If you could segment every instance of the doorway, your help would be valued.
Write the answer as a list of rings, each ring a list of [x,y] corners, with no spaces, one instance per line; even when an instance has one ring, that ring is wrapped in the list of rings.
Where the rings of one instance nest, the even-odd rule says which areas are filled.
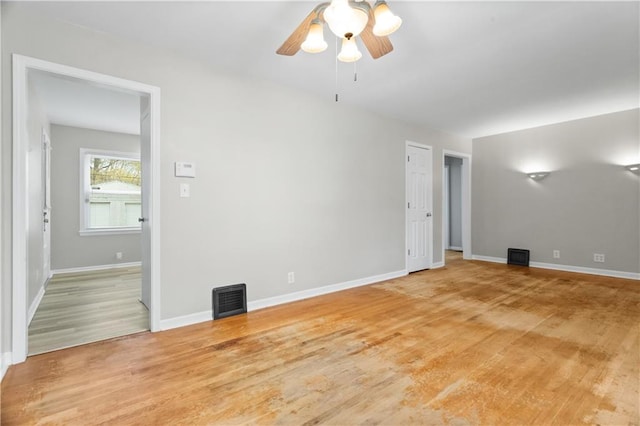
[[[447,261],[446,250],[462,252],[462,259],[471,259],[471,220],[470,209],[471,205],[470,190],[471,183],[470,179],[471,155],[447,150],[443,150],[443,158],[442,162],[443,170],[443,219],[442,224],[443,246],[443,261]]]
[[[443,204],[445,211],[443,221],[447,224],[443,228],[444,241],[446,250],[462,252],[462,208],[461,204],[462,200],[462,159],[446,155],[444,165],[445,169],[444,184],[443,191],[445,200]]]
[[[433,238],[432,191],[432,147],[411,142],[407,142],[406,147],[406,237],[407,246],[406,265],[408,273],[431,268],[433,260]]]
[[[149,295],[149,323],[151,331],[159,331],[160,313],[159,248],[160,232],[159,223],[160,219],[159,198],[160,188],[159,175],[160,159],[159,155],[160,133],[160,89],[153,86],[41,60],[13,54],[13,190],[12,223],[13,237],[12,363],[19,363],[25,361],[28,351],[28,341],[27,336],[29,317],[28,312],[33,300],[33,294],[29,295],[29,274],[34,265],[29,263],[29,234],[28,213],[34,209],[41,209],[42,205],[34,205],[28,197],[29,171],[28,163],[29,149],[28,73],[37,72],[49,73],[64,79],[82,82],[95,87],[135,94],[145,100],[144,105],[148,110],[148,118],[144,124],[146,137],[140,139],[142,156],[142,178],[141,244],[142,258],[147,260],[141,279],[143,288],[147,287]]]

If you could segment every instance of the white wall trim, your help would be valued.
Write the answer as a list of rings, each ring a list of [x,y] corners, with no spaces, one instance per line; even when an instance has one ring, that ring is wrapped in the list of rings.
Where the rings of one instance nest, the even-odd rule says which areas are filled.
[[[34,316],[44,296],[46,287],[46,282],[41,286],[28,311],[28,323],[29,325],[32,321]]]
[[[248,303],[248,310],[252,311],[268,307],[300,300],[348,289],[372,284],[408,275],[406,270],[401,270],[393,272],[365,278],[353,280],[345,282],[287,294],[259,300]]]
[[[152,332],[159,329],[161,306],[160,289],[160,159],[160,88],[142,83],[16,54],[12,54],[13,65],[13,105],[12,212],[12,325],[12,362],[17,363],[25,361],[27,356],[27,273],[26,214],[28,206],[26,195],[26,154],[27,70],[39,70],[118,89],[125,90],[149,97],[151,118],[150,123],[151,128],[150,145],[152,170],[148,178],[152,184],[150,219],[151,259],[150,272],[151,286],[150,327]]]
[[[64,268],[60,269],[52,270],[52,274],[72,273],[89,272],[105,270],[121,268],[137,267],[141,266],[141,262],[128,262],[126,263],[113,264],[90,266],[84,267]]]
[[[27,79],[27,58],[20,55],[13,54],[13,129],[12,188],[12,282],[12,358],[19,362],[25,361],[27,353],[27,268],[26,219],[27,215],[26,166],[26,158],[27,144],[26,137]]]
[[[472,260],[487,261],[485,262],[501,263],[506,264],[508,259],[504,258],[494,257],[478,255],[472,255]]]
[[[530,262],[529,267],[545,269],[579,273],[618,278],[637,280],[640,280],[640,273],[610,270],[594,268],[566,265],[554,264],[539,262]],[[487,256],[473,255],[473,260],[485,261],[490,262],[506,264],[507,260],[506,258],[492,257]]]
[[[10,352],[6,352],[4,353],[0,353],[0,381],[3,379],[9,367],[9,366],[13,364],[12,359],[12,353]]]
[[[430,269],[436,269],[441,268],[445,266],[445,264],[444,260],[442,261],[433,263]]]
[[[562,265],[537,262],[530,262],[530,267],[571,272],[595,275],[629,279],[640,280],[640,273],[636,273],[621,271],[610,270],[595,268],[571,266],[572,265]]]
[[[212,310],[208,310],[200,312],[177,317],[166,319],[160,321],[160,330],[168,330],[200,323],[213,320]]]
[[[396,278],[402,277],[407,275],[406,269],[388,273],[345,282],[282,295],[248,302],[247,308],[249,312],[269,307],[310,298],[343,290],[372,284]],[[167,330],[212,320],[212,310],[209,310],[172,318],[160,321],[160,326],[162,330]]]

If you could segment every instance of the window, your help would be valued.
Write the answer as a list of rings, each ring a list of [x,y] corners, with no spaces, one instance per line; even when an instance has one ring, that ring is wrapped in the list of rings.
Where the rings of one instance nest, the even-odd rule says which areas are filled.
[[[123,153],[84,149],[80,149],[81,174],[80,219],[80,235],[87,235],[109,233],[119,233],[140,232],[140,226],[138,219],[141,215],[141,167],[139,155],[135,153]]]

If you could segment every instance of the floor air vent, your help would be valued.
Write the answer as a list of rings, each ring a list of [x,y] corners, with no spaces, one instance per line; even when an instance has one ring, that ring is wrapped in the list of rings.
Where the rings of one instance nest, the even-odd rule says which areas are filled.
[[[246,284],[238,284],[215,288],[212,291],[213,317],[214,320],[247,312],[246,291]]]
[[[513,265],[525,266],[529,267],[529,260],[530,254],[529,250],[523,249],[508,248],[508,259],[507,263]]]

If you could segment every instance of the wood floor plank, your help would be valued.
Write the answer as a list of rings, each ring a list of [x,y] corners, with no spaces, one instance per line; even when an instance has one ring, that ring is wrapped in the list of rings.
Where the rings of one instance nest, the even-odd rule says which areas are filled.
[[[448,254],[445,268],[412,274],[407,277],[159,333],[143,333],[36,356],[9,369],[2,383],[2,424],[371,424],[559,424],[640,424],[639,404],[640,372],[640,284],[636,281],[461,260],[461,256]]]
[[[148,330],[148,311],[140,301],[141,272],[139,267],[131,267],[88,272],[59,274],[54,275],[48,285],[44,296],[29,327],[29,356],[125,335],[133,334]]]

